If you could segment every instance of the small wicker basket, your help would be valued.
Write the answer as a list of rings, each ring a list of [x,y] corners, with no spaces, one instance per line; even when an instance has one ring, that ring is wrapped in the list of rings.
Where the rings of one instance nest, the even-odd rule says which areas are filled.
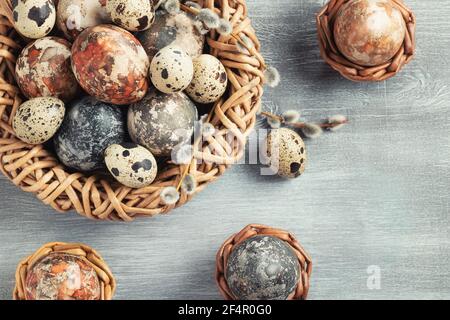
[[[336,15],[341,7],[350,0],[331,0],[321,9],[316,18],[318,31],[320,51],[323,59],[335,70],[349,80],[362,82],[365,81],[384,81],[394,76],[401,70],[403,66],[410,62],[414,56],[415,48],[415,32],[416,20],[412,11],[404,5],[403,0],[392,0],[393,4],[399,9],[403,16],[407,27],[403,46],[399,52],[388,62],[378,66],[368,67],[358,65],[350,61],[340,53],[334,41],[333,28]]]
[[[24,287],[27,275],[35,263],[49,254],[54,252],[63,253],[79,256],[92,267],[96,272],[98,276],[101,288],[100,300],[111,300],[115,292],[116,286],[115,278],[107,265],[100,255],[93,249],[86,245],[78,243],[65,243],[56,242],[46,244],[36,251],[35,253],[21,261],[17,267],[15,276],[16,282],[13,294],[13,300],[26,300],[26,297]]]
[[[12,119],[21,102],[20,94],[14,79],[16,57],[24,43],[12,27],[11,0],[1,0],[0,5],[0,171],[22,190],[36,194],[38,198],[46,204],[61,212],[75,210],[80,214],[92,219],[130,221],[139,216],[151,216],[166,213],[190,200],[194,195],[182,193],[178,202],[174,205],[166,205],[161,201],[160,194],[165,187],[178,187],[185,172],[193,175],[197,181],[196,193],[203,190],[209,182],[216,180],[232,164],[236,163],[243,155],[246,139],[255,125],[257,112],[260,108],[263,91],[264,73],[266,66],[260,52],[260,44],[248,16],[245,0],[196,0],[202,7],[212,9],[223,18],[231,22],[234,31],[228,36],[221,35],[213,30],[207,36],[207,43],[211,54],[219,58],[226,68],[230,84],[227,92],[223,98],[216,103],[209,116],[209,122],[216,127],[216,133],[201,144],[194,145],[194,157],[189,165],[169,165],[161,172],[151,186],[140,189],[132,189],[118,184],[99,175],[89,175],[79,172],[71,173],[42,145],[33,146],[22,142],[16,137],[12,125]],[[191,11],[188,7],[182,6],[183,11]],[[231,131],[235,139],[228,139]]]
[[[311,274],[312,272],[312,261],[309,255],[302,247],[293,235],[286,231],[262,225],[252,224],[247,226],[238,233],[232,236],[226,240],[219,250],[216,257],[216,271],[215,275],[217,284],[221,293],[226,300],[236,300],[233,296],[229,288],[224,274],[229,256],[235,246],[247,239],[257,235],[266,235],[276,237],[286,242],[294,251],[299,261],[301,275],[296,290],[287,300],[306,300],[308,294]]]

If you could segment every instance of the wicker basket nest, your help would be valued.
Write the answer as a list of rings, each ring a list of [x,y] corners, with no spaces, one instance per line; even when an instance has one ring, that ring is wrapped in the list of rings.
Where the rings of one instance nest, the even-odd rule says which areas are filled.
[[[308,294],[311,274],[312,272],[312,261],[308,253],[303,248],[292,234],[286,231],[259,224],[250,224],[238,233],[232,236],[226,240],[219,250],[216,257],[216,281],[220,291],[224,298],[228,300],[236,300],[230,290],[224,275],[229,255],[230,255],[234,247],[247,239],[257,235],[266,235],[276,237],[284,241],[291,246],[299,260],[301,275],[296,290],[287,300],[306,300]]]
[[[0,2],[0,171],[24,191],[34,193],[46,204],[61,212],[75,210],[81,215],[94,219],[131,221],[138,216],[151,216],[166,213],[190,200],[193,196],[182,193],[178,202],[174,205],[165,205],[160,198],[161,191],[167,186],[179,187],[183,174],[189,173],[197,179],[196,193],[223,174],[226,169],[242,157],[246,139],[256,122],[256,114],[260,107],[263,90],[265,64],[260,52],[260,44],[248,17],[245,0],[196,0],[202,7],[211,9],[233,24],[233,33],[228,36],[221,35],[213,30],[206,36],[211,54],[219,58],[226,68],[230,84],[226,95],[215,104],[209,116],[209,122],[216,127],[216,133],[201,143],[197,142],[194,146],[193,159],[189,165],[170,165],[160,173],[152,186],[140,189],[131,189],[105,179],[99,175],[67,172],[51,152],[47,151],[42,145],[33,146],[22,142],[16,137],[11,125],[13,117],[21,102],[20,94],[14,79],[15,62],[23,42],[12,27],[11,19],[10,0]],[[194,10],[185,6],[181,7],[186,11]],[[233,133],[233,142],[229,138],[229,132]]]
[[[95,270],[98,276],[101,289],[101,293],[100,300],[111,300],[115,292],[116,286],[115,278],[107,265],[100,255],[93,249],[86,245],[78,243],[68,243],[55,242],[46,244],[40,248],[33,254],[21,261],[16,269],[15,280],[16,282],[13,294],[13,300],[26,300],[24,285],[26,280],[27,274],[34,265],[36,263],[49,254],[54,252],[63,253],[79,256]]]
[[[381,65],[372,67],[367,67],[358,65],[350,61],[340,53],[334,42],[333,29],[335,17],[339,10],[348,0],[332,0],[321,9],[316,18],[318,30],[319,42],[320,50],[322,58],[334,69],[347,79],[354,81],[384,81],[396,75],[401,69],[405,65],[410,62],[414,56],[415,48],[415,31],[416,21],[415,16],[411,10],[405,6],[402,0],[392,0],[393,4],[399,9],[405,21],[407,28],[404,41],[404,44],[397,54],[389,61]]]

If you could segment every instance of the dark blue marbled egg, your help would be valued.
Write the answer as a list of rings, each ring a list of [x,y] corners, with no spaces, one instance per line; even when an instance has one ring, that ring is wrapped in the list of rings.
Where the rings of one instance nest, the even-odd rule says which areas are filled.
[[[228,258],[225,275],[228,285],[234,296],[238,300],[286,300],[296,289],[300,275],[300,266],[296,255],[291,247],[283,241],[278,238],[271,236],[259,235],[250,238],[244,241],[235,247]]]
[[[54,139],[55,151],[62,163],[68,167],[81,171],[90,171],[104,169],[104,161],[103,152],[109,145],[121,143],[127,141],[126,116],[126,111],[122,108],[101,102],[91,97],[85,97],[80,100],[74,102],[68,107],[64,121],[60,129]]]

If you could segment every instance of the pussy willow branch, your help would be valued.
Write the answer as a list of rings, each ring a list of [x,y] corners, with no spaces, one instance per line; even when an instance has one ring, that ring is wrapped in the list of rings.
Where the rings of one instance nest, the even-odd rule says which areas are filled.
[[[286,122],[284,118],[281,116],[267,112],[261,112],[261,115],[267,118],[271,118],[271,119],[279,121],[282,124],[295,128],[303,128],[307,126],[307,122],[296,122],[294,123]],[[333,123],[324,123],[316,124],[322,128],[327,129],[333,128],[339,126],[343,124],[347,124],[349,120],[345,120],[345,121]]]

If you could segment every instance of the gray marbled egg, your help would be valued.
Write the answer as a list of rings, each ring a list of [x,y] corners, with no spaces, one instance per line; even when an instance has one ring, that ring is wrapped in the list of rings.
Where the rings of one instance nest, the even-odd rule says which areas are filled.
[[[157,53],[153,59],[150,66],[150,77],[153,84],[159,91],[166,93],[171,93],[180,92],[186,89],[192,81],[194,73],[192,58],[181,48],[177,46],[168,46]]]
[[[18,32],[24,36],[33,39],[41,38],[50,33],[54,26],[56,21],[56,12],[54,4],[52,0],[12,0],[13,25]]]
[[[301,137],[293,130],[286,128],[279,128],[281,129],[272,130],[268,136],[266,141],[267,153],[272,168],[277,171],[278,175],[285,178],[296,178],[303,174],[305,170],[307,160],[305,143]]]
[[[108,147],[105,152],[105,162],[108,169],[115,179],[122,184],[131,188],[142,188],[150,185],[156,177],[158,169],[157,168],[157,163],[152,153],[143,147],[133,143],[123,143],[119,144],[114,144]]]
[[[122,108],[101,102],[92,97],[84,97],[68,106],[65,118],[61,127],[54,139],[56,153],[63,164],[71,168],[82,171],[90,171],[104,168],[104,158],[103,154],[105,149],[112,144],[125,142],[127,140],[125,112]]]
[[[184,143],[189,142],[193,133],[195,122],[198,118],[198,114],[195,104],[183,93],[166,94],[150,89],[145,98],[137,103],[130,106],[128,113],[128,131],[133,141],[147,148],[156,156],[170,156],[175,147],[179,146]]]
[[[186,93],[195,101],[199,103],[206,104],[213,103],[220,99],[225,92],[227,87],[228,79],[225,68],[221,62],[214,56],[207,54],[203,54],[193,60],[194,70],[194,76],[192,81],[186,90]]]
[[[155,10],[151,1],[147,0],[108,0],[106,4],[106,8],[114,23],[123,28],[129,31],[140,31],[147,30],[153,23],[155,19]]]
[[[300,266],[297,258],[291,247],[283,241],[275,237],[271,236],[258,235],[245,240],[234,248],[228,259],[225,272],[225,277],[228,285],[234,296],[238,300],[285,300],[296,290],[300,275]]]
[[[60,127],[63,121],[65,113],[65,109],[64,102],[59,99],[51,97],[39,97],[27,101],[20,105],[13,119],[13,127],[17,137],[23,141],[30,144],[41,144],[51,139]]]
[[[181,12],[177,14],[170,14],[162,10],[156,12],[156,18],[150,29],[149,29],[136,35],[147,53],[151,62],[156,53],[165,47],[171,45],[175,45],[183,48],[193,59],[203,53],[205,38],[195,27],[195,21],[193,17]]]

